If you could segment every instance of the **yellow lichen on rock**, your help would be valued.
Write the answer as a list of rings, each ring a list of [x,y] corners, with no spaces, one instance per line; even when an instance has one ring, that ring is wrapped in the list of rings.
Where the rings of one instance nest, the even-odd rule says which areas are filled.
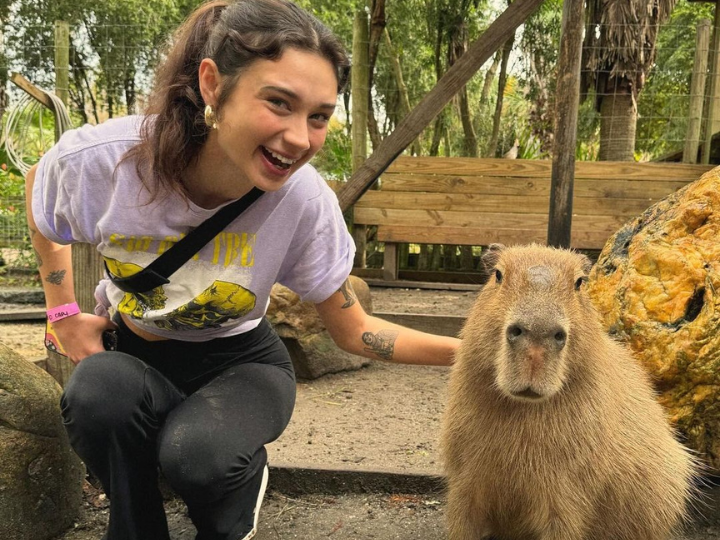
[[[686,439],[687,445],[699,452],[712,469],[720,471],[720,168],[708,172],[700,179],[654,205],[636,219],[626,224],[608,241],[590,275],[589,292],[609,332],[630,346],[635,356],[648,370],[656,383],[660,401],[666,408],[670,419]]]

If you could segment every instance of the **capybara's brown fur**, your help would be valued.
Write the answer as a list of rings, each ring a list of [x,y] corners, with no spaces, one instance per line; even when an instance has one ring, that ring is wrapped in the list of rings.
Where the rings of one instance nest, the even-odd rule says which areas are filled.
[[[442,448],[448,483],[448,524],[450,540],[668,540],[682,520],[691,497],[697,464],[689,452],[677,442],[660,405],[656,402],[650,380],[626,349],[607,335],[583,287],[591,261],[575,252],[534,245],[508,248],[493,245],[488,258],[489,279],[478,296],[461,335],[463,341],[451,373],[448,405],[443,423]]]

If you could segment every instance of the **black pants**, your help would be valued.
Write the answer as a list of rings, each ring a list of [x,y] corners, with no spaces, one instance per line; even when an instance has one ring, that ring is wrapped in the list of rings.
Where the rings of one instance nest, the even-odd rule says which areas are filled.
[[[100,481],[110,501],[110,516],[107,540],[168,540],[169,536],[162,498],[158,486],[158,468],[173,489],[187,504],[190,517],[198,531],[197,540],[238,540],[253,528],[253,513],[267,456],[264,445],[278,438],[289,422],[295,402],[295,379],[291,361],[286,349],[270,325],[264,320],[256,329],[245,334],[199,343],[172,341],[145,342],[120,323],[118,352],[101,352],[80,362],[71,376],[62,398],[62,414],[73,448]]]

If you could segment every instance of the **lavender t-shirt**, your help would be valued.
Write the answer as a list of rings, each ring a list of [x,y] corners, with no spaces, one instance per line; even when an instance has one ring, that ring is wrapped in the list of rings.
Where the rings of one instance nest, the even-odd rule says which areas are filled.
[[[280,190],[266,193],[171,276],[170,283],[143,294],[124,293],[107,279],[100,282],[95,295],[105,304],[129,316],[133,323],[152,334],[187,341],[200,341],[242,333],[256,327],[266,312],[272,285],[278,282],[296,292],[304,301],[321,302],[339,289],[351,270],[355,249],[354,243],[348,232],[335,195],[312,166],[306,164],[292,176]],[[39,231],[50,240],[63,244],[81,242],[96,245],[111,272],[120,277],[131,275],[145,267],[182,237],[218,210],[202,208],[173,193],[165,193],[152,202],[137,175],[134,162],[126,161],[116,168],[124,153],[139,141],[139,127],[142,117],[130,116],[70,131],[40,160],[33,190],[32,212]]]

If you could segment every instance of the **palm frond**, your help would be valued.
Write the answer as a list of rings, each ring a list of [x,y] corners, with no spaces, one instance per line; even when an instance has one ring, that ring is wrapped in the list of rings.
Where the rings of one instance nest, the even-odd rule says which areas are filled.
[[[634,95],[642,88],[646,77],[655,60],[657,35],[660,27],[669,17],[678,0],[587,0],[587,17],[588,23],[584,47],[583,62],[587,77],[584,85],[585,89],[591,84],[613,81],[617,84],[626,84],[630,86]]]

